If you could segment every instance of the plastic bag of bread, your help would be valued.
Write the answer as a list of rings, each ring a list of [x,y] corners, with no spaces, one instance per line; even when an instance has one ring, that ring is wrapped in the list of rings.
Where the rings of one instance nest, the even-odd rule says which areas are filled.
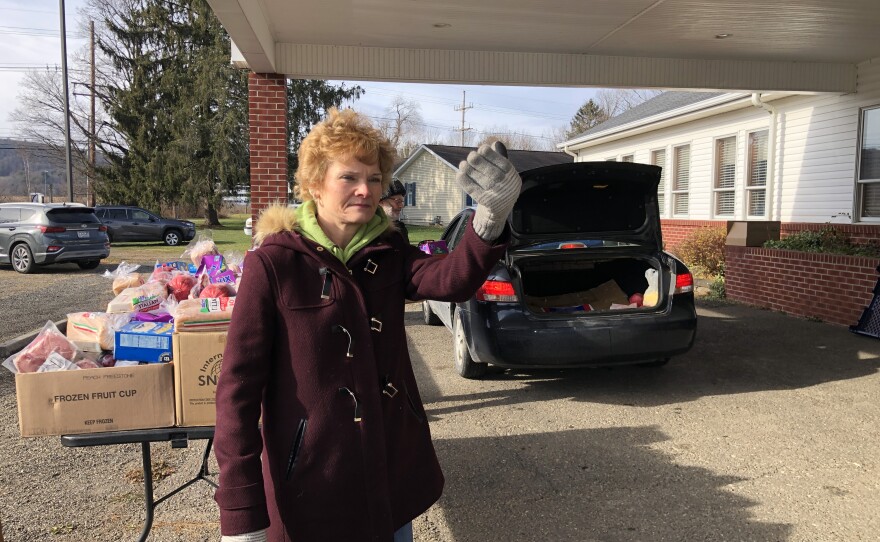
[[[107,313],[147,312],[158,309],[168,296],[166,288],[164,284],[160,282],[148,282],[135,288],[129,288],[122,291],[108,304]]]
[[[144,279],[140,274],[136,272],[140,265],[138,264],[129,264],[122,260],[115,270],[111,271],[107,270],[102,276],[113,279],[113,283],[112,287],[114,295],[119,295],[124,289],[136,287],[145,283]]]
[[[197,238],[191,241],[180,257],[186,257],[188,256],[194,265],[198,266],[202,263],[202,258],[207,255],[213,255],[220,254],[210,234],[200,234]]]
[[[235,303],[235,297],[226,297],[224,298],[196,299],[185,300],[179,303],[174,313],[175,331],[206,331],[227,329]]]
[[[52,321],[47,321],[43,328],[34,339],[25,348],[9,357],[3,362],[3,366],[14,373],[37,372],[50,356],[57,361],[61,358],[68,361],[73,362],[79,354],[77,347],[62,333],[58,329]]]
[[[115,341],[115,332],[131,320],[128,313],[79,312],[67,314],[67,323],[66,334],[68,339],[72,341],[97,342],[102,350],[113,350]]]

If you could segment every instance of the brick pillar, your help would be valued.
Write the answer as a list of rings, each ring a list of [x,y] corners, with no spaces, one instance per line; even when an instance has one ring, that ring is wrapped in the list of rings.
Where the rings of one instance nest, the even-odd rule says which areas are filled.
[[[262,210],[272,203],[279,202],[287,202],[288,185],[287,176],[287,106],[286,79],[284,75],[250,73],[248,78],[249,100],[249,124],[251,207],[252,217],[256,220]]]

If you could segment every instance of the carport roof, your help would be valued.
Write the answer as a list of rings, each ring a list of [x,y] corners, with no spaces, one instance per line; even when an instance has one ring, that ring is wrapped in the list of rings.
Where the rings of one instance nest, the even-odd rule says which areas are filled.
[[[854,92],[857,64],[880,57],[880,11],[875,0],[817,0],[781,3],[762,0],[566,0],[491,0],[473,1],[351,0],[208,0],[234,42],[233,61],[256,72],[284,74],[298,78],[524,85],[623,87],[712,90]]]

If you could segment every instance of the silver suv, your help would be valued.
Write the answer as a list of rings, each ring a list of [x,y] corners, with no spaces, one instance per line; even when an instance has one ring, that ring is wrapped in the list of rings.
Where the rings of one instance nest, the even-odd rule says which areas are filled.
[[[62,203],[53,204],[30,203],[1,203],[0,208],[0,264],[10,264],[18,273],[30,273],[38,266],[56,263],[76,263],[82,269],[94,269],[109,255],[110,247],[106,228],[96,216],[93,209],[80,204]]]
[[[160,217],[142,208],[129,206],[115,206],[99,205],[95,207],[96,216],[108,227],[108,234],[112,242],[133,241],[161,241],[170,246],[176,246],[183,242],[187,242],[195,238],[196,228],[193,222]]]

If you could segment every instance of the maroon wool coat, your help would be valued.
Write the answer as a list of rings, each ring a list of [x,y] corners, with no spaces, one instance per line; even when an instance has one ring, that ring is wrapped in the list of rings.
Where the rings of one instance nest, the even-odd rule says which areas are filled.
[[[269,527],[269,541],[391,541],[395,531],[428,509],[440,496],[444,484],[408,354],[404,326],[405,299],[463,301],[472,296],[502,254],[506,245],[485,243],[470,226],[462,241],[450,255],[430,256],[407,244],[397,232],[388,232],[354,255],[346,266],[322,247],[291,230],[271,235],[247,259],[230,328],[216,395],[217,417],[214,446],[220,469],[220,486],[216,494],[223,535],[246,533]],[[262,438],[257,424],[262,414]]]

